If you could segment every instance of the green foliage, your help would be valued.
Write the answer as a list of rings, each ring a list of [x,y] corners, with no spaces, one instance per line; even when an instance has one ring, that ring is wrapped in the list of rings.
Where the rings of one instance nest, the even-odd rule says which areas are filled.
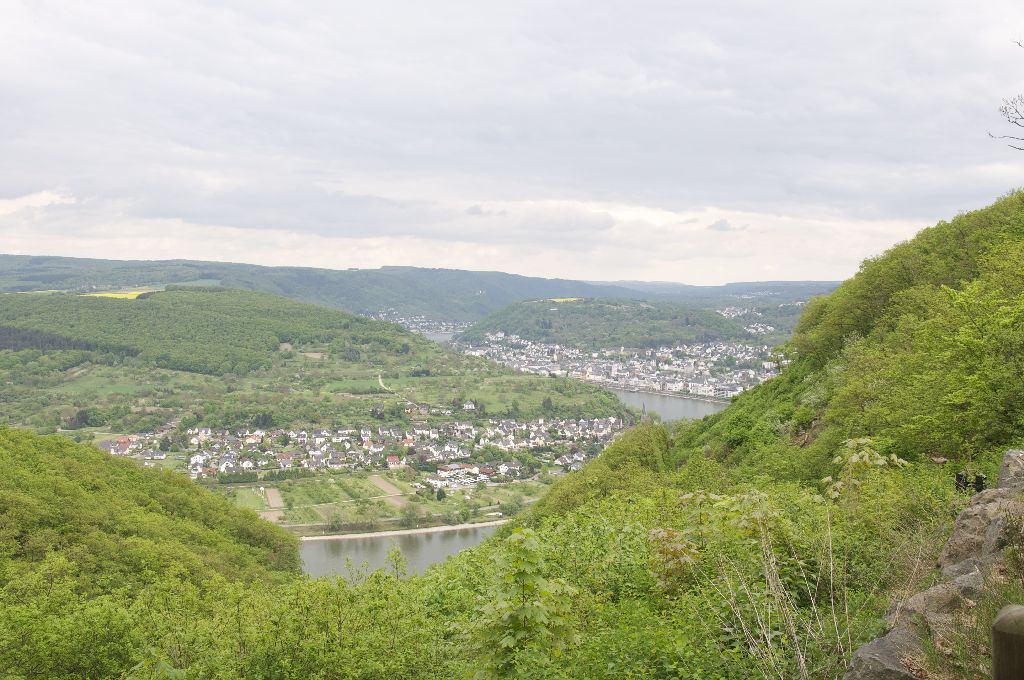
[[[282,530],[258,520],[254,513],[236,507],[178,474],[144,469],[131,461],[117,460],[91,446],[76,444],[62,437],[38,437],[22,431],[0,428],[0,517],[0,586],[34,571],[39,564],[61,557],[79,580],[83,592],[96,592],[147,582],[171,570],[198,581],[212,574],[227,574],[248,580],[267,579],[299,570],[295,539]]]
[[[572,627],[571,599],[576,591],[562,581],[544,577],[544,562],[538,537],[531,529],[516,529],[504,542],[503,549],[497,556],[497,578],[494,588],[485,595],[471,626],[471,633],[484,666],[476,675],[481,678],[538,675],[567,647],[576,643],[578,638]]]
[[[43,332],[45,345],[52,345],[52,335],[97,349],[130,354],[161,368],[211,374],[245,373],[270,367],[281,343],[342,343],[348,345],[374,345],[394,351],[409,347],[407,335],[390,325],[315,306],[301,304],[273,296],[237,290],[191,289],[154,293],[136,300],[74,295],[0,295],[0,326]]]
[[[534,341],[558,344],[586,349],[600,349],[624,346],[630,348],[650,348],[688,342],[718,340],[750,340],[754,337],[743,329],[746,321],[728,319],[712,310],[676,302],[662,301],[655,302],[603,299],[575,299],[564,301],[544,299],[516,303],[500,310],[477,322],[459,337],[465,342],[481,342],[486,334],[500,331]],[[788,328],[781,337],[788,335]]]

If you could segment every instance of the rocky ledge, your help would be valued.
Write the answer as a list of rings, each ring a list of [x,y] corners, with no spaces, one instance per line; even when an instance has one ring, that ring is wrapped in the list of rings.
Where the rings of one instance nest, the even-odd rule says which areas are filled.
[[[917,662],[924,655],[921,636],[926,633],[940,640],[952,627],[954,615],[962,608],[970,606],[984,588],[986,574],[1002,560],[1002,549],[1010,542],[1012,525],[1008,518],[1024,516],[1024,449],[1011,449],[1005,454],[996,488],[977,493],[957,518],[952,532],[943,549],[938,566],[943,581],[896,604],[885,615],[890,628],[886,634],[859,648],[855,653],[844,680],[919,680],[923,676],[916,672]]]

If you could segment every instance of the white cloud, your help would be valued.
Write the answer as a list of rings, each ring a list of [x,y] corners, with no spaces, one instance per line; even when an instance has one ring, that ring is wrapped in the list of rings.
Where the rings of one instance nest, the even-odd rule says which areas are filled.
[[[846,277],[860,261],[932,222],[987,203],[1019,183],[1024,158],[988,139],[985,130],[999,130],[998,102],[1024,89],[1024,57],[1008,27],[1024,24],[1024,6],[1004,0],[974,6],[955,2],[870,3],[661,1],[462,3],[197,2],[99,2],[85,4],[17,2],[6,8],[0,39],[0,251],[131,257],[182,257],[328,266],[418,265],[463,267],[593,279],[647,278],[703,283],[742,279]]]

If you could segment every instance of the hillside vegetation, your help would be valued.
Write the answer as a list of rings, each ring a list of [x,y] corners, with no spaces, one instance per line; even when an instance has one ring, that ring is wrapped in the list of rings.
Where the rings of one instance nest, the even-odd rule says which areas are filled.
[[[578,298],[534,300],[512,304],[477,322],[458,337],[463,342],[480,343],[488,333],[502,332],[517,335],[527,340],[586,349],[627,348],[653,348],[687,343],[723,340],[770,342],[787,338],[793,324],[769,338],[748,333],[743,327],[751,321],[744,319],[729,319],[711,309],[701,309],[675,302]]]
[[[219,288],[182,288],[125,299],[66,294],[0,294],[0,421],[43,429],[95,427],[117,432],[150,430],[180,415],[209,426],[358,425],[377,421],[370,412],[381,404],[391,421],[403,421],[406,399],[450,409],[454,400],[474,399],[495,416],[514,412],[523,417],[554,416],[605,416],[624,412],[613,394],[581,383],[520,375],[481,360],[460,356],[398,326],[266,294]]]
[[[180,574],[98,596],[90,591],[66,590],[59,604],[41,587],[0,599],[1,663],[16,677],[80,677],[83,668],[115,677],[137,663],[188,670],[188,677],[248,678],[840,678],[853,649],[883,629],[882,615],[894,598],[919,589],[964,498],[954,493],[953,474],[962,469],[993,474],[1003,448],[1022,441],[1024,310],[1024,258],[1024,195],[1013,194],[986,208],[935,226],[865,265],[855,277],[808,309],[788,350],[791,362],[781,376],[738,397],[726,411],[673,431],[647,423],[626,433],[585,469],[558,482],[541,502],[493,539],[422,576],[400,579],[401,566],[350,582],[297,578],[283,585],[255,586],[212,579],[201,594]],[[105,637],[88,649],[36,651],[60,633],[69,617],[86,617]],[[977,655],[964,665],[950,657],[931,673],[952,677],[985,677]],[[23,446],[56,446],[55,440],[24,437]],[[37,560],[10,589],[42,572]]]

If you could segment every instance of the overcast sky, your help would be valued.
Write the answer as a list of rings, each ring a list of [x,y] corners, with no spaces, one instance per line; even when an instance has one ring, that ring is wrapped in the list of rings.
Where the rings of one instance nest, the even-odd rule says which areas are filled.
[[[184,258],[345,268],[394,264],[492,270],[590,280],[645,279],[707,284],[741,280],[846,278],[861,261],[943,218],[985,205],[1024,182],[1024,155],[987,138],[986,131],[1007,132],[997,110],[1001,100],[1024,90],[1024,8],[1019,0],[784,1],[694,1],[338,2],[67,2],[0,0],[0,252],[138,259]]]

